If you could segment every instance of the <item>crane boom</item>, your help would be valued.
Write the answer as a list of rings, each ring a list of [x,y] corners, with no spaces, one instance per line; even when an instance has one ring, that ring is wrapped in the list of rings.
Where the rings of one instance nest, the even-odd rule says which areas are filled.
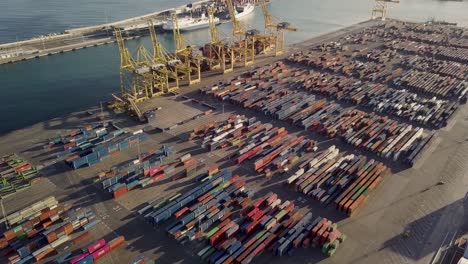
[[[165,55],[166,55],[162,46],[157,37],[156,31],[152,20],[148,20],[150,34],[153,48],[153,60],[163,62],[165,59]]]
[[[239,20],[235,17],[235,10],[231,0],[226,0],[228,7],[230,18],[232,24],[233,30],[233,34],[234,36],[238,36],[241,38],[245,36],[246,32]]]
[[[134,66],[133,65],[133,62],[131,58],[130,54],[127,48],[125,47],[123,38],[120,29],[115,29],[115,33],[119,51],[120,55],[121,68],[130,67]]]
[[[176,54],[181,52],[185,50],[187,48],[184,46],[184,42],[180,32],[177,15],[175,14],[172,15],[173,31],[175,47],[175,52]]]
[[[209,24],[211,41],[212,45],[214,43],[219,43],[220,41],[219,33],[217,28],[216,25],[215,18],[214,16],[215,10],[213,6],[209,6],[207,10],[208,12]]]
[[[372,20],[379,18],[383,21],[386,19],[388,10],[388,3],[400,3],[400,1],[398,0],[375,0],[374,9],[373,7],[371,19],[374,19]]]

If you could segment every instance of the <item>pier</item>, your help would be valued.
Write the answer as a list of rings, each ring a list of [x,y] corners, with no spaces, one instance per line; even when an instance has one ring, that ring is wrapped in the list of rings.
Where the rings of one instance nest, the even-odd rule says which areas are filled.
[[[0,44],[0,64],[4,64],[43,57],[102,45],[109,44],[116,42],[113,32],[115,28],[119,28],[126,33],[125,39],[135,39],[145,35],[148,31],[148,20],[152,20],[156,27],[161,27],[163,21],[170,17],[170,13],[185,13],[186,5],[164,10],[140,16],[110,23],[73,29],[68,29],[61,33],[55,33],[31,39],[14,42],[10,43]],[[192,3],[192,9],[199,9],[203,4],[214,1],[210,0],[202,0]]]

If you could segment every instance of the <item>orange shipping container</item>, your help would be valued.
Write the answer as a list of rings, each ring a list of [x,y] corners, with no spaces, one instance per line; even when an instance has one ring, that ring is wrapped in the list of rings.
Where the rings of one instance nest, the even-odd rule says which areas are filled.
[[[13,230],[9,230],[7,231],[3,234],[7,241],[8,241],[16,237],[16,235],[14,231]]]
[[[75,245],[81,242],[86,239],[90,235],[89,231],[87,231],[85,232],[79,236],[77,237],[73,240],[73,244]]]
[[[64,228],[66,234],[68,235],[72,233],[74,231],[73,226],[71,223],[69,223],[65,225]]]
[[[53,242],[56,240],[57,240],[57,234],[54,232],[52,232],[46,235],[46,240],[47,238],[48,243],[52,243]]]
[[[52,248],[50,248],[46,250],[35,257],[37,261],[39,261],[45,258],[53,253],[54,253],[55,250]]]
[[[125,242],[125,238],[124,236],[120,236],[116,238],[109,242],[108,243],[108,244],[110,248],[110,250],[112,250],[118,247],[124,243]]]
[[[27,237],[29,238],[33,236],[39,232],[35,229],[33,229],[31,230],[27,233]]]
[[[0,239],[0,249],[1,249],[5,247],[8,245],[8,241],[4,238]]]
[[[49,227],[52,223],[52,221],[47,221],[45,222],[41,225],[45,228]]]

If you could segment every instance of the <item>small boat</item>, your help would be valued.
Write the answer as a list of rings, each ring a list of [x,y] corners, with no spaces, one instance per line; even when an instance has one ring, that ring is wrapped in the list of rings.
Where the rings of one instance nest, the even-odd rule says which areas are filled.
[[[200,29],[209,27],[209,18],[204,15],[206,14],[202,14],[202,16],[197,18],[190,17],[188,16],[184,18],[178,19],[179,30],[182,31],[188,31]],[[163,29],[167,31],[171,31],[175,28],[174,27],[172,19],[168,21],[163,25]],[[219,25],[220,21],[219,18],[215,18],[215,23]]]

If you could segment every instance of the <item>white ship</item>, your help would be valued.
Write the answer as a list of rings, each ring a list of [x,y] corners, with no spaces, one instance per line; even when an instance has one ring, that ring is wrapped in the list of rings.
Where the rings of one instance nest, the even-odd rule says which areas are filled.
[[[130,31],[147,30],[148,28],[148,23],[141,23],[139,24],[135,24],[129,25],[122,27],[121,26],[121,30],[126,31]],[[163,21],[155,21],[157,22],[153,22],[153,24],[155,27],[159,27],[166,23]]]
[[[179,30],[183,32],[184,31],[188,31],[200,29],[209,27],[209,18],[204,15],[206,14],[202,14],[202,16],[197,18],[189,17],[178,19]],[[163,30],[171,31],[175,28],[173,24],[172,19],[165,23],[163,26]],[[219,25],[220,21],[219,18],[215,18],[215,23]]]
[[[254,11],[255,6],[253,4],[249,3],[248,2],[245,6],[238,8],[235,9],[236,13],[235,15],[236,19],[239,19],[244,17],[248,15]]]

